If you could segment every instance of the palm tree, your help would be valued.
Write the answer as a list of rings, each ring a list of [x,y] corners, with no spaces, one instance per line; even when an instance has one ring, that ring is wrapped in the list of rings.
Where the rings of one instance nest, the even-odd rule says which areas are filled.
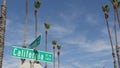
[[[37,0],[35,0],[34,3],[35,11],[34,9],[35,21],[35,38],[37,38],[38,29],[37,31],[38,27],[37,26],[38,24],[37,15],[39,7],[40,9],[41,4],[42,3]],[[37,52],[36,47],[35,49],[34,47],[34,51]],[[38,63],[40,62],[36,61],[34,61],[34,63]],[[37,53],[36,54],[36,59],[37,61]],[[30,62],[31,62],[31,61],[30,60]]]
[[[117,16],[119,27],[120,29],[120,20],[119,16],[118,9],[120,6],[120,1],[118,2],[117,3]]]
[[[60,52],[61,46],[59,45],[57,45],[58,53],[57,52],[58,56],[58,68],[60,68]]]
[[[117,68],[116,57],[114,51],[113,42],[112,44],[112,39],[109,26],[108,20],[109,14],[108,16],[109,9],[108,5],[106,5],[102,7],[102,9],[104,13],[106,21],[107,28],[109,37],[112,50],[112,54],[114,62],[113,61],[114,65],[114,68]]]
[[[45,47],[45,51],[47,51],[47,43],[48,33],[48,29],[50,29],[50,24],[46,23],[44,23],[45,29],[46,29],[45,32],[46,38],[45,45],[46,43]]]
[[[37,16],[38,10],[41,5],[41,4],[42,3],[37,0],[35,0],[34,4],[35,10],[34,9],[35,21],[35,38],[37,38],[37,24],[38,26]]]
[[[46,23],[44,23],[45,29],[46,29],[45,32],[46,39],[45,42],[45,51],[47,51],[47,46],[48,34],[48,29],[50,29],[50,24]],[[47,68],[47,61],[45,64],[45,68]]]
[[[28,0],[26,0],[26,21],[24,27],[24,42],[22,47],[25,48],[26,48],[26,32],[28,21]],[[25,61],[25,59],[21,59],[21,63],[22,65]]]
[[[120,3],[115,0],[112,0],[112,2],[114,10],[114,31],[115,35],[116,47],[116,51],[118,62],[118,64],[119,68],[120,68],[120,60],[119,51],[118,40],[117,35],[116,22],[116,16],[118,20],[118,24],[119,22],[118,9],[118,4]]]
[[[113,3],[114,12],[115,16],[116,16],[118,21],[119,27],[120,29],[120,20],[119,16],[118,9],[120,6],[120,2],[119,2],[116,0],[111,0],[112,5]]]
[[[6,0],[3,0],[2,10],[0,11],[2,11],[0,19],[1,20],[0,23],[0,68],[2,68],[2,64],[4,51],[4,40],[5,32],[6,18]]]
[[[55,52],[57,41],[55,40],[52,41],[53,46],[53,50],[54,60],[53,68],[55,68]]]

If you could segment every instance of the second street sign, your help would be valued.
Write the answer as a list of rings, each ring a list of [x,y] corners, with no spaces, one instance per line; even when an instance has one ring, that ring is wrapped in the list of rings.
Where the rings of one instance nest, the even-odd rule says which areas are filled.
[[[41,36],[40,34],[29,46],[30,49],[31,47],[31,49],[36,47],[40,44]]]
[[[12,56],[18,58],[28,59],[40,61],[47,62],[52,62],[53,60],[52,61],[53,55],[52,53],[44,52],[41,51],[36,53],[36,52],[33,51],[33,49],[22,48],[18,47],[12,47]]]

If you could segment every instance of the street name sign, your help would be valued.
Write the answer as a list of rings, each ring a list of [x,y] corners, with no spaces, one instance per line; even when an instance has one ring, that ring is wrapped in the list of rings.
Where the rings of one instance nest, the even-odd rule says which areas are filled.
[[[30,49],[31,47],[31,49],[36,47],[40,44],[41,36],[40,34],[29,46]]]
[[[33,60],[47,62],[52,62],[53,60],[53,54],[48,52],[38,51],[37,53],[32,49],[22,48],[13,46],[12,49],[12,57],[20,58],[24,59],[28,59]]]

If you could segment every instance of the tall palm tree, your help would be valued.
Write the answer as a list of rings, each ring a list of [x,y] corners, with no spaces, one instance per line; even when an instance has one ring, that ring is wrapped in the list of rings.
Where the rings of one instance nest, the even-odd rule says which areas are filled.
[[[119,16],[118,9],[120,6],[120,2],[117,1],[119,0],[111,0],[112,5],[113,5],[115,16],[116,16],[118,21],[119,27],[120,29],[120,20]]]
[[[45,29],[46,29],[45,32],[46,39],[45,40],[45,51],[47,51],[48,46],[47,46],[48,34],[48,29],[50,29],[50,24],[46,23],[44,23]],[[45,64],[45,68],[47,68],[47,61]]]
[[[35,38],[37,38],[37,31],[38,33],[37,28],[38,23],[37,18],[38,9],[40,8],[41,4],[42,3],[37,0],[35,0],[34,4],[35,10],[34,9],[35,21]]]
[[[115,35],[116,47],[116,51],[118,62],[118,64],[119,68],[120,68],[120,59],[119,52],[118,39],[117,35],[116,22],[116,16],[118,20],[118,24],[119,22],[118,9],[118,3],[120,3],[115,0],[110,1],[112,2],[114,10],[114,31]]]
[[[60,52],[61,46],[59,45],[57,45],[58,53],[57,52],[58,58],[58,68],[60,68]]]
[[[2,68],[2,64],[4,51],[4,41],[5,33],[6,19],[6,0],[3,0],[2,10],[0,11],[2,11],[0,19],[1,20],[0,23],[0,68]]]
[[[119,27],[120,29],[120,20],[118,8],[120,8],[120,1],[118,2],[117,3],[117,16]]]
[[[52,41],[53,47],[53,51],[54,59],[53,68],[55,68],[55,52],[57,41],[55,40]]]
[[[38,26],[38,21],[37,17],[38,9],[40,8],[41,4],[42,3],[38,0],[35,0],[34,3],[35,11],[34,9],[35,21],[35,39],[37,38],[38,30],[37,31],[38,27],[37,24]],[[37,52],[36,48],[34,48],[34,52],[36,52],[36,60],[37,60]],[[39,63],[39,61],[33,61],[35,62],[33,63]],[[31,61],[30,60],[30,62],[31,62]]]
[[[25,48],[26,48],[26,33],[28,21],[28,0],[26,0],[26,19],[24,27],[24,42],[22,47]],[[25,61],[25,59],[21,59],[21,63],[22,65]]]
[[[47,51],[47,45],[48,33],[48,29],[50,29],[50,24],[46,23],[44,23],[45,29],[46,29],[45,32],[46,37],[45,44],[45,51]]]
[[[114,68],[117,68],[116,57],[114,52],[114,48],[111,35],[109,25],[108,21],[109,13],[108,15],[109,10],[109,6],[107,5],[106,5],[102,7],[102,9],[104,13],[106,21],[107,28],[109,37],[112,50],[112,54],[114,62],[113,61],[114,65]]]

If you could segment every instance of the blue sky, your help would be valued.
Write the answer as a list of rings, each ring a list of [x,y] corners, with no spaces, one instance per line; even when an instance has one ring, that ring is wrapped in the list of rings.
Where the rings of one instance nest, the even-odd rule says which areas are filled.
[[[111,9],[110,15],[111,13],[111,15],[109,19],[113,40],[114,38],[113,25],[113,10],[111,5],[113,5],[108,1],[110,0],[39,0],[43,3],[39,9],[38,14],[38,30],[39,30],[38,34],[42,34],[42,38],[41,43],[38,47],[37,49],[40,51],[44,51],[45,44],[44,39],[45,41],[45,33],[44,23],[46,22],[52,25],[51,26],[50,30],[49,28],[48,39],[49,37],[48,42],[49,52],[52,52],[52,46],[51,41],[53,40],[57,40],[58,44],[62,46],[60,60],[61,64],[61,68],[101,68],[105,65],[105,68],[113,68],[113,61],[111,53],[111,49],[107,32],[106,25],[104,17],[104,13],[102,11],[101,7],[106,4],[110,5]],[[11,57],[11,50],[12,46],[16,46],[21,47],[23,44],[23,34],[25,19],[25,0],[7,0],[7,23],[6,27],[5,44],[5,48],[3,62],[3,68],[19,68],[20,64],[20,59],[15,58]],[[34,39],[34,13],[34,2],[33,0],[29,0],[29,18],[27,30],[27,47]],[[49,68],[52,68],[53,63],[49,63]],[[44,66],[44,61],[40,63]],[[2,4],[2,0],[0,0],[0,4]],[[117,33],[120,34],[120,31]]]

